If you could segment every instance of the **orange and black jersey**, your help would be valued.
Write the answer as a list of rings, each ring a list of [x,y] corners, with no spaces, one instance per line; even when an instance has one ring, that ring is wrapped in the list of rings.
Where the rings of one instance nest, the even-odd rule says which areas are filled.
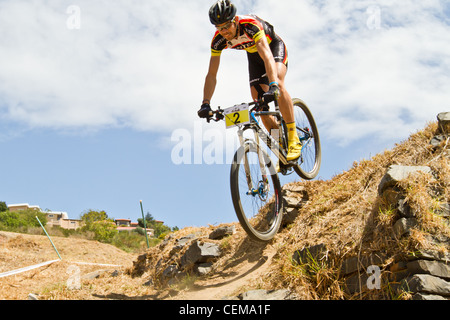
[[[284,63],[287,68],[288,62],[288,55],[286,47],[282,39],[276,34],[272,25],[265,21],[254,15],[246,15],[242,16],[236,16],[237,28],[237,35],[233,40],[228,41],[217,31],[214,36],[211,46],[211,52],[212,56],[220,56],[223,50],[228,48],[247,51],[249,66],[249,76],[250,86],[254,86],[260,94],[264,93],[261,88],[261,84],[269,84],[264,62],[258,52],[256,44],[262,38],[266,37],[275,62]]]
[[[228,41],[217,31],[214,36],[211,46],[211,52],[212,56],[220,56],[223,50],[229,48],[239,50],[245,50],[250,53],[257,53],[256,42],[263,37],[266,37],[269,44],[276,38],[278,38],[274,31],[273,26],[267,22],[254,15],[243,15],[241,16],[236,16],[236,20],[238,23],[238,33],[237,37],[230,41]]]

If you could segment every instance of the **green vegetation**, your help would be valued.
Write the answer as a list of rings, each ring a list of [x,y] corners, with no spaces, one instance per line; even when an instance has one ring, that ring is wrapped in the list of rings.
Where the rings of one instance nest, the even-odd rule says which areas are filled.
[[[9,212],[8,208],[4,202],[0,202],[0,230],[8,231],[13,232],[18,232],[27,233],[29,229],[40,227],[39,223],[36,218],[36,215],[42,223],[45,224],[47,223],[46,214],[39,211],[33,209],[23,210],[19,212]]]
[[[147,249],[147,245],[145,235],[142,218],[138,221],[140,226],[134,230],[129,232],[118,232],[114,219],[110,218],[105,211],[98,211],[90,209],[82,213],[81,218],[84,226],[76,230],[68,230],[57,226],[51,227],[46,227],[47,232],[52,236],[73,237],[99,241],[104,243],[108,243],[128,252],[138,252]],[[0,230],[19,233],[40,234],[45,234],[36,219],[36,215],[45,227],[47,223],[46,213],[31,209],[14,212],[9,211],[5,202],[0,201]],[[155,233],[155,238],[149,238],[149,244],[151,247],[155,246],[168,234],[179,229],[177,227],[171,228],[156,220],[147,212],[146,219],[146,225],[147,229],[153,229]]]
[[[115,224],[113,219],[110,219],[105,211],[100,211],[88,210],[81,216],[81,220],[86,224],[82,227],[83,231],[90,231],[94,233],[94,240],[106,243],[111,243],[114,237],[118,232]]]
[[[105,211],[100,211],[88,210],[81,216],[81,220],[86,224],[80,229],[85,232],[89,232],[94,234],[94,239],[106,243],[112,244],[125,251],[140,251],[146,248],[146,243],[145,232],[143,228],[144,224],[142,219],[138,219],[139,227],[132,231],[128,232],[118,232],[113,219],[110,219]],[[156,246],[165,236],[167,234],[171,232],[171,228],[160,222],[157,222],[148,212],[145,218],[146,218],[146,225],[147,229],[154,229],[156,239],[154,238],[149,239],[149,246]],[[174,230],[178,230],[178,228],[173,228]]]
[[[0,202],[0,213],[7,211],[8,211],[8,208],[5,202]]]
[[[143,232],[141,233],[137,230],[130,232],[120,232],[113,237],[111,244],[127,252],[138,252],[146,249],[147,247],[145,236]],[[162,240],[150,237],[149,242],[150,247],[153,247],[159,244]]]

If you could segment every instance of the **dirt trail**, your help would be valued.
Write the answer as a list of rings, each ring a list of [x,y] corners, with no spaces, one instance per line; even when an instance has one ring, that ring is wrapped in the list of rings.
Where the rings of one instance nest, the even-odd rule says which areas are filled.
[[[222,272],[215,273],[214,275],[204,280],[197,280],[191,289],[180,293],[172,298],[178,300],[220,300],[226,298],[235,298],[243,288],[244,290],[246,286],[256,281],[265,275],[271,263],[272,259],[276,252],[275,248],[268,247],[258,259],[249,259],[245,261],[241,261],[236,264],[230,263],[229,268],[225,268]]]

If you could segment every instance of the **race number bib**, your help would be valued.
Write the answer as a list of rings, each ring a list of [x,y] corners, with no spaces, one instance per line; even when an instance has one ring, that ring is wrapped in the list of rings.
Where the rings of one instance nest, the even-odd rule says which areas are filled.
[[[224,112],[226,127],[228,129],[241,125],[249,124],[250,122],[249,105],[247,104],[242,104],[224,110]]]

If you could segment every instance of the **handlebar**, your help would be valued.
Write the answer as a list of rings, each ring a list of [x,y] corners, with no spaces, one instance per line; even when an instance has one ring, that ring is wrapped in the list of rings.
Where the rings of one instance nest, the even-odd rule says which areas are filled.
[[[217,122],[224,119],[223,112],[225,111],[223,110],[219,107],[218,106],[218,110],[214,111],[210,111],[209,113],[209,117],[206,119],[209,124],[211,120]],[[215,119],[214,117],[215,115]]]
[[[254,106],[251,110],[251,112],[256,111],[267,111],[269,110],[269,106],[268,104],[273,101],[264,101],[264,98],[262,98],[249,103],[247,104],[250,106]],[[209,124],[211,120],[217,122],[224,119],[223,112],[225,111],[219,107],[216,111],[210,111],[210,117],[206,119]],[[274,103],[277,103],[276,99]]]

